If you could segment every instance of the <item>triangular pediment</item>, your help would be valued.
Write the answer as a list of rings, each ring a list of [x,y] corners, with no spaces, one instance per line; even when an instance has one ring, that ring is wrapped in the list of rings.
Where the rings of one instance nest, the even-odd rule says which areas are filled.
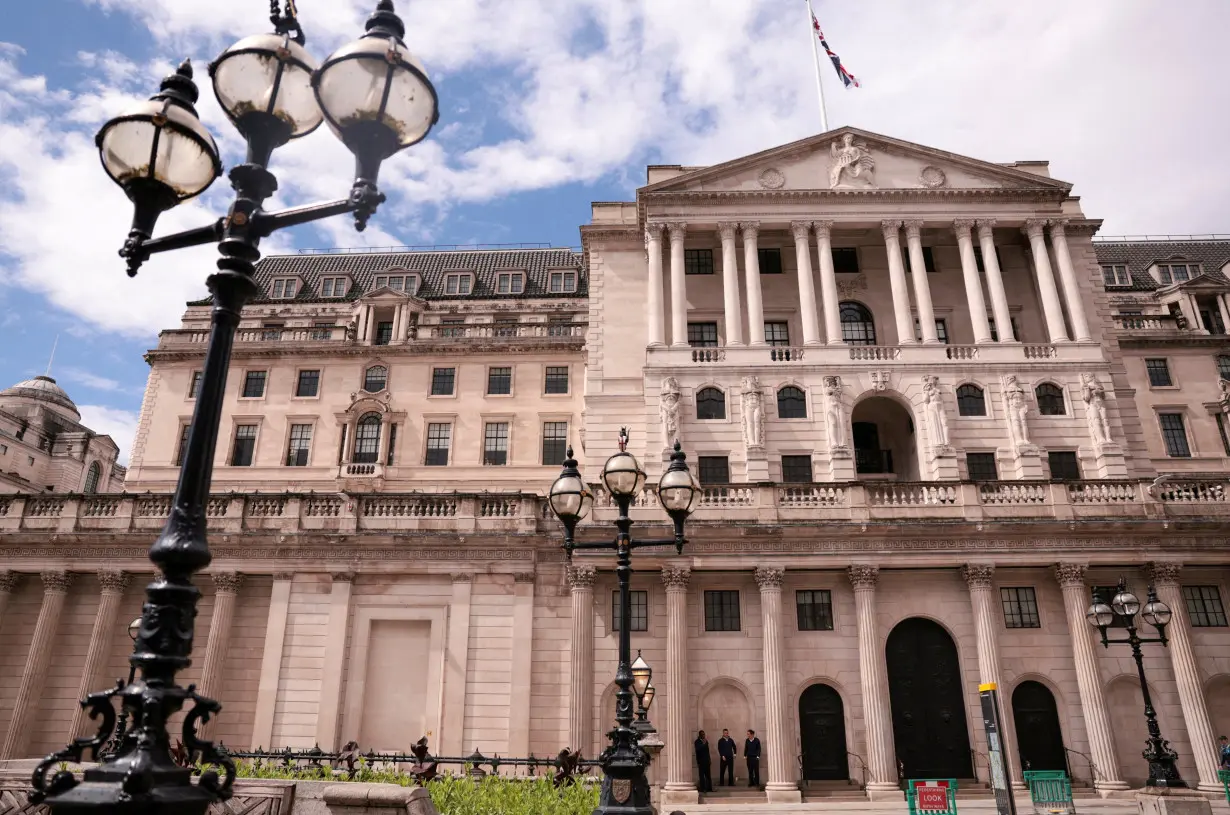
[[[1012,190],[1049,191],[1066,194],[1072,185],[1015,167],[987,162],[852,128],[846,127],[709,167],[686,171],[676,176],[641,188],[639,194],[671,193],[772,192],[784,191],[833,190],[848,192],[887,190]]]
[[[1216,291],[1221,292],[1230,289],[1230,285],[1223,279],[1219,279],[1210,275],[1205,271],[1188,280],[1165,287],[1164,291]]]
[[[366,293],[358,300],[362,304],[398,304],[407,302],[424,308],[426,302],[404,292],[393,289],[387,286],[382,286]]]

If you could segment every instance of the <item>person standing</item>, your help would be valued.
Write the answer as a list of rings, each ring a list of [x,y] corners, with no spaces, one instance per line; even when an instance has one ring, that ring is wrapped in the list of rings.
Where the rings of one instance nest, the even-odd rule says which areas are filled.
[[[756,736],[754,730],[748,729],[744,747],[744,754],[748,768],[749,780],[748,787],[760,788],[759,762],[761,755],[761,742]]]
[[[694,743],[695,753],[699,776],[698,789],[700,793],[713,792],[713,787],[711,779],[711,757],[709,745],[705,733],[702,729]]]
[[[1230,740],[1223,734],[1219,739],[1219,757],[1220,769],[1230,771]]]
[[[719,763],[719,785],[733,786],[735,782],[734,765],[734,759],[737,753],[736,743],[730,736],[728,729],[723,729],[721,738],[718,743]]]

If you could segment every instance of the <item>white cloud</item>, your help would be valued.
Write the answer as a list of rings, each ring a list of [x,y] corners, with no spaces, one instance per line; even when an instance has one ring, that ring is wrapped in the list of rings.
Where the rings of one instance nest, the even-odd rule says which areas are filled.
[[[72,367],[68,367],[57,370],[57,377],[68,382],[76,383],[95,390],[123,393],[129,393],[133,390],[114,379],[95,374],[89,371]]]
[[[96,433],[110,436],[120,449],[118,463],[127,466],[138,421],[137,412],[99,405],[77,405],[82,418],[81,423]]]

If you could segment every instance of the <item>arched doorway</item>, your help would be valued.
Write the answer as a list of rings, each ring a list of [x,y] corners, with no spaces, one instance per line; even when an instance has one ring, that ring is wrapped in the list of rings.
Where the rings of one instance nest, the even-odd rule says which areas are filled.
[[[816,683],[807,688],[799,698],[799,722],[802,757],[802,780],[846,780],[849,776],[843,702],[838,692],[828,684]]]
[[[903,764],[906,778],[973,778],[973,774],[961,674],[956,646],[949,634],[936,622],[920,618],[909,618],[898,624],[889,635],[886,647],[886,659],[896,755]]]
[[[920,473],[914,424],[911,412],[893,399],[874,395],[857,403],[851,413],[851,430],[855,456],[856,474],[861,479],[890,479],[914,481],[920,479]]]
[[[1022,681],[1013,692],[1011,701],[1014,722],[1016,727],[1019,754],[1022,770],[1067,770],[1065,749],[1055,699],[1050,690],[1039,681]]]

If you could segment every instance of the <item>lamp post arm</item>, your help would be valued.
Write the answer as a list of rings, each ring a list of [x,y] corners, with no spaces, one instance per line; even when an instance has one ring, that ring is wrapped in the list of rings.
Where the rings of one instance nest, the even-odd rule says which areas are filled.
[[[631,548],[636,549],[645,547],[668,546],[676,546],[679,542],[677,538],[663,538],[657,539],[634,540],[630,542]]]
[[[352,198],[342,199],[290,208],[276,212],[258,212],[253,218],[253,231],[263,239],[278,230],[319,220],[354,211],[359,204]]]
[[[145,240],[143,235],[138,232],[132,233],[118,254],[127,260],[127,270],[130,277],[135,276],[140,267],[153,254],[217,242],[222,237],[225,227],[225,219],[219,218],[213,224],[188,230],[151,240]]]

